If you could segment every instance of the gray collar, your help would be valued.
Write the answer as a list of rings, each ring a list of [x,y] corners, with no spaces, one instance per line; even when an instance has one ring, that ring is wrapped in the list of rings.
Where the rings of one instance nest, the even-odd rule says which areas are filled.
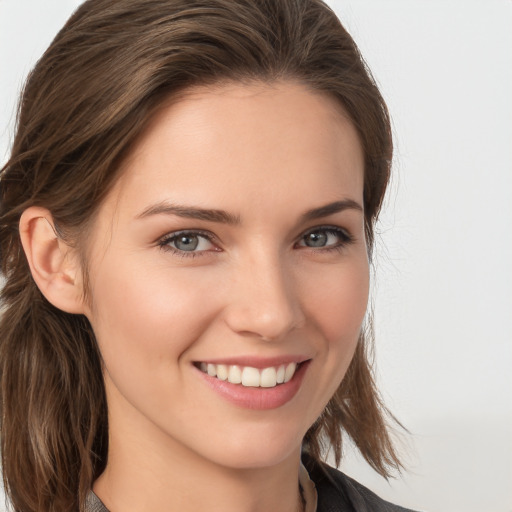
[[[108,510],[101,501],[91,489],[87,495],[86,502],[86,506],[85,508],[86,512],[109,512]]]

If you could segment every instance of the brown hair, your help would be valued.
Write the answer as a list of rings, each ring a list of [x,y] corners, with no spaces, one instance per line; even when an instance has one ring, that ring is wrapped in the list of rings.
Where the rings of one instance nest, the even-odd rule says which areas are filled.
[[[87,491],[105,468],[108,444],[107,406],[102,378],[101,359],[91,326],[85,317],[61,312],[45,299],[33,281],[21,246],[18,226],[21,213],[29,206],[43,206],[51,211],[60,236],[80,248],[87,225],[114,182],[122,160],[161,103],[192,86],[213,84],[222,81],[258,81],[293,80],[339,99],[357,128],[365,155],[364,205],[366,234],[370,251],[373,244],[373,230],[389,178],[392,144],[387,108],[356,46],[331,9],[319,0],[89,0],[79,7],[49,47],[27,79],[19,107],[16,133],[10,158],[0,173],[0,255],[5,284],[2,293],[3,315],[0,322],[1,444],[5,488],[17,512],[82,510]],[[367,461],[384,477],[400,464],[387,430],[385,409],[376,390],[368,357],[368,336],[362,334],[354,357],[341,386],[305,437],[304,446],[316,459],[331,445],[338,462],[341,456],[342,429],[351,437]]]

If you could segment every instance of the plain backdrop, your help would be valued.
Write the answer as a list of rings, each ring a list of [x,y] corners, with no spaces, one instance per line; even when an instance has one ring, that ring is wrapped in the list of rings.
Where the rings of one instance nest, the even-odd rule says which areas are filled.
[[[389,500],[414,508],[434,512],[510,512],[512,508],[512,54],[512,1],[506,0],[333,0],[329,2],[356,40],[386,98],[393,120],[396,149],[393,181],[379,228],[374,293],[377,338],[376,349],[377,378],[388,405],[411,432],[401,440],[410,470],[401,478],[387,482],[374,473],[349,446],[341,468]],[[0,0],[0,162],[5,162],[13,129],[16,98],[27,72],[80,1],[72,0]]]

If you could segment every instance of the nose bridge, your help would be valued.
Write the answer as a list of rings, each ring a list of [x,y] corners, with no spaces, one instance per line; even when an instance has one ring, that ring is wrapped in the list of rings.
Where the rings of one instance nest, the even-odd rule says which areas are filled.
[[[275,340],[303,323],[303,317],[292,270],[283,259],[277,250],[273,251],[258,250],[251,251],[250,255],[239,262],[233,281],[234,288],[228,318],[228,323],[233,330],[239,333],[251,334],[267,340]]]

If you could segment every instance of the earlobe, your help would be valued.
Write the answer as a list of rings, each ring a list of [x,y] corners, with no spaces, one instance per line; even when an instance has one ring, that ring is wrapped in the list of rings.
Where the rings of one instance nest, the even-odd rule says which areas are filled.
[[[30,268],[34,280],[40,290],[49,302],[58,308],[69,313],[84,313],[81,274],[78,259],[71,247],[60,238],[56,231],[51,213],[47,209],[33,206],[25,210],[21,216],[19,227],[21,240]]]

